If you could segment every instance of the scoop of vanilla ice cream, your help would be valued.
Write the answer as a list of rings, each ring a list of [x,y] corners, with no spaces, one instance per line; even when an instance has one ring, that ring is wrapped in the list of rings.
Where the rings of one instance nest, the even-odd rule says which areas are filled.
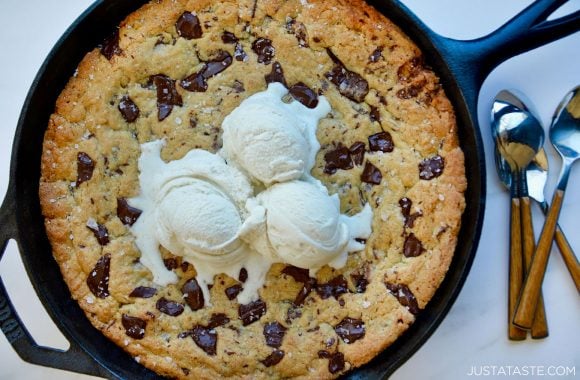
[[[160,196],[160,201],[157,206],[155,215],[157,224],[156,234],[160,243],[171,251],[182,253],[184,257],[195,257],[214,262],[224,262],[232,259],[227,254],[236,250],[242,244],[238,237],[238,232],[242,224],[240,213],[230,198],[214,185],[199,179],[185,177],[173,180],[163,187]]]
[[[244,101],[225,118],[222,125],[223,131],[223,147],[222,154],[232,163],[239,166],[252,177],[266,185],[298,179],[309,173],[315,162],[315,158],[320,146],[316,137],[316,130],[319,119],[330,113],[330,106],[325,98],[321,97],[318,106],[313,109],[308,108],[297,101],[286,103],[281,99],[289,92],[281,83],[271,83],[267,90],[253,95]]]

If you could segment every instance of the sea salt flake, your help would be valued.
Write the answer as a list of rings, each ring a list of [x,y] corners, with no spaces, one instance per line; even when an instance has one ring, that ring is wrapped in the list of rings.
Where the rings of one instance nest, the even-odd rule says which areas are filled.
[[[89,304],[93,304],[94,302],[94,298],[90,296],[87,296],[85,299],[85,301]]]
[[[371,304],[372,303],[366,300],[361,303],[361,304],[364,309],[368,309],[366,308],[370,307]]]

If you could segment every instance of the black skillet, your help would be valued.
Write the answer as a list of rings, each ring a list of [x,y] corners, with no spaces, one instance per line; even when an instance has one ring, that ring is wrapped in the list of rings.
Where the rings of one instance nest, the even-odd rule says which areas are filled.
[[[59,40],[39,70],[23,106],[14,141],[8,190],[0,211],[0,255],[4,252],[8,239],[15,239],[18,243],[24,264],[35,290],[52,319],[70,342],[70,348],[66,351],[38,346],[31,337],[15,312],[0,278],[0,327],[20,357],[30,363],[108,378],[139,379],[153,379],[159,376],[136,363],[131,357],[93,328],[78,305],[72,300],[54,259],[46,236],[39,204],[38,187],[43,136],[58,95],[84,55],[102,41],[131,12],[143,4],[144,0],[98,0],[80,16]],[[447,313],[462,287],[474,258],[482,226],[485,202],[485,164],[483,144],[477,124],[477,98],[483,81],[495,66],[509,58],[580,30],[580,11],[556,20],[546,21],[547,17],[567,0],[538,0],[493,33],[477,40],[461,41],[445,38],[433,32],[397,0],[379,0],[370,2],[404,30],[421,48],[427,62],[440,76],[446,92],[454,105],[457,115],[461,145],[466,157],[466,168],[468,176],[467,203],[454,259],[444,281],[434,297],[412,327],[397,341],[367,365],[347,375],[348,379],[374,379],[387,377],[418,349],[434,331]]]

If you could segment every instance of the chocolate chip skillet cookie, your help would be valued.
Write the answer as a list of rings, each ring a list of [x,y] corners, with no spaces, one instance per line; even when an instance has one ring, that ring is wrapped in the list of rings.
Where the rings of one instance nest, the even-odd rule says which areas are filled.
[[[149,3],[127,17],[110,37],[86,55],[59,98],[45,135],[41,167],[40,200],[53,253],[71,293],[93,325],[142,364],[163,376],[194,379],[237,378],[334,378],[371,360],[405,331],[430,300],[451,264],[464,207],[465,175],[453,109],[435,75],[424,63],[420,51],[394,24],[360,0],[160,0]]]

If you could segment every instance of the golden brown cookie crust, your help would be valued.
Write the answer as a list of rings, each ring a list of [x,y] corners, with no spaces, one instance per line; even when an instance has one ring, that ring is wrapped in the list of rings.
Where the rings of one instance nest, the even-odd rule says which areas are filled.
[[[370,360],[403,333],[414,320],[415,308],[424,308],[443,279],[452,259],[464,206],[465,179],[463,154],[459,147],[454,112],[435,74],[423,65],[420,50],[390,21],[360,0],[235,0],[218,2],[207,0],[160,0],[146,5],[123,20],[119,29],[119,51],[108,59],[98,48],[87,54],[59,97],[45,135],[41,170],[40,199],[49,239],[67,285],[93,325],[147,367],[163,375],[181,378],[333,378]],[[272,71],[272,64],[259,63],[251,44],[259,37],[270,39],[276,50],[272,62],[280,62],[288,86],[301,82],[325,96],[333,108],[331,116],[322,120],[316,133],[321,145],[313,175],[340,196],[342,212],[353,214],[369,201],[374,210],[373,231],[363,252],[351,254],[347,266],[339,271],[325,268],[317,274],[317,284],[325,284],[343,274],[349,291],[323,299],[314,289],[300,307],[292,304],[304,285],[283,272],[284,264],[273,265],[260,295],[268,307],[261,319],[244,327],[238,316],[238,302],[227,298],[224,291],[240,281],[219,275],[211,291],[213,306],[194,311],[183,301],[181,286],[195,275],[195,269],[163,249],[166,261],[179,277],[179,283],[165,287],[154,285],[151,273],[139,263],[140,254],[129,229],[117,215],[118,199],[134,197],[139,193],[137,162],[141,144],[162,137],[168,142],[161,154],[164,161],[177,160],[196,147],[214,152],[221,146],[221,120],[247,97],[266,88],[265,76]],[[199,70],[222,49],[235,57],[236,44],[221,41],[224,30],[235,35],[248,58],[234,62],[221,73],[207,80],[207,92],[190,92],[176,85],[184,105],[174,107],[167,118],[159,122],[155,90],[148,81],[151,75],[163,74],[178,82]],[[332,55],[348,70],[367,80],[369,91],[360,102],[346,98],[328,75],[337,64]],[[213,314],[224,313],[230,322],[216,328],[217,346],[215,355],[209,355],[186,334],[196,325],[206,325]],[[364,162],[347,169],[328,170],[328,154],[340,147],[352,147],[357,141],[365,144]],[[100,299],[87,285],[87,278],[104,257],[109,259],[108,293]],[[185,11],[194,13],[201,23],[202,38],[186,39],[177,33],[175,22]],[[337,326],[346,318],[363,321],[365,337],[347,342],[337,334]],[[277,349],[265,344],[264,325],[276,321],[286,328],[281,345]],[[369,136],[388,131],[395,148],[390,152],[370,151]],[[147,323],[142,340],[128,336],[121,316],[134,316]],[[443,171],[431,179],[421,179],[421,163],[436,157],[443,158]],[[117,107],[123,96],[129,96],[139,109],[139,116],[129,124]],[[165,314],[155,306],[161,297],[184,305],[184,311],[175,317]],[[89,156],[94,167],[89,180],[78,181],[80,152]],[[374,165],[383,175],[379,185],[360,180],[367,163]],[[100,245],[95,233],[86,227],[89,219],[107,229],[108,242]],[[137,286],[156,287],[156,294],[149,299],[128,296]],[[404,198],[411,199],[414,222],[406,225],[400,202]],[[421,248],[408,257],[403,254],[410,234],[421,243]],[[280,362],[267,367],[263,362],[276,349],[285,352]],[[369,282],[363,292],[356,284],[360,277]],[[331,366],[340,362],[340,353],[344,356],[343,368]]]

